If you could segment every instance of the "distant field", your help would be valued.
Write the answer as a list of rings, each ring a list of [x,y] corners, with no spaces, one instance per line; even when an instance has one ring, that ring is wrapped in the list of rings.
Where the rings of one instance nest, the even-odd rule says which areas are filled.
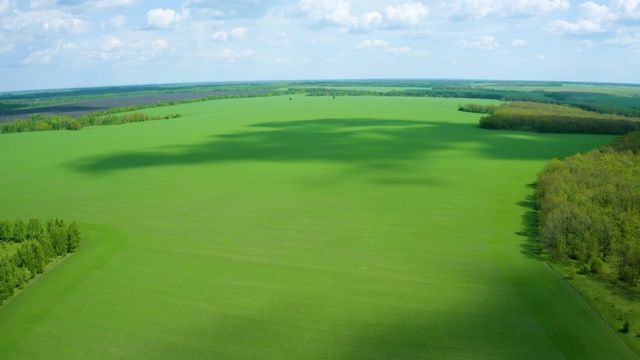
[[[628,348],[555,273],[538,260],[526,235],[527,200],[537,173],[550,158],[571,155],[610,142],[610,136],[559,135],[488,131],[477,128],[479,115],[456,111],[461,99],[287,96],[203,102],[145,111],[153,115],[180,113],[183,118],[80,130],[1,135],[0,140],[0,218],[59,217],[78,221],[86,237],[78,252],[49,272],[0,308],[0,359],[156,359],[161,358],[228,359],[636,359]]]
[[[168,93],[164,94],[142,95],[128,96],[100,99],[56,105],[24,109],[0,111],[0,123],[10,121],[19,118],[25,119],[32,115],[37,114],[57,115],[61,116],[65,115],[74,118],[82,115],[115,108],[126,107],[136,105],[149,105],[166,101],[181,101],[181,100],[202,98],[213,96],[245,95],[250,94],[264,94],[272,92],[268,90],[257,91],[218,91],[196,92]]]

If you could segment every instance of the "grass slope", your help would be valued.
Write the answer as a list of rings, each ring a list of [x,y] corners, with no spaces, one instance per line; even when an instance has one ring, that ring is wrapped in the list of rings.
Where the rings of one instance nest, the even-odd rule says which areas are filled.
[[[612,139],[604,136],[550,135],[484,131],[475,126],[480,116],[456,111],[458,100],[411,98],[332,98],[296,96],[216,101],[183,105],[168,110],[184,115],[181,119],[61,132],[8,135],[0,137],[0,218],[59,217],[78,220],[86,236],[79,251],[0,308],[0,359],[106,358],[369,359],[461,358],[466,359],[631,359],[635,356],[559,277],[529,252],[523,220],[528,210],[522,203],[532,191],[528,186],[548,159],[587,150]]]

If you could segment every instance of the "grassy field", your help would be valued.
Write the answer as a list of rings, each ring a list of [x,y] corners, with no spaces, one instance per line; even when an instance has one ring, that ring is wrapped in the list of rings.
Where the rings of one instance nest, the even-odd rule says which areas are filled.
[[[0,309],[0,359],[156,359],[160,358],[283,359],[571,359],[636,358],[611,329],[552,271],[537,258],[526,235],[527,200],[537,173],[548,159],[586,151],[613,139],[607,136],[526,134],[483,130],[476,127],[479,115],[455,111],[460,99],[354,97],[344,98],[290,96],[204,102],[150,110],[149,114],[181,113],[180,119],[86,129],[75,132],[47,132],[0,136],[0,218],[58,217],[79,222],[85,238],[78,252],[51,270]]]

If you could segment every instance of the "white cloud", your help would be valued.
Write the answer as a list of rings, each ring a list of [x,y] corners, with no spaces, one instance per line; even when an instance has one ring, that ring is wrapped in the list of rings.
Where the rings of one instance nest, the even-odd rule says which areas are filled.
[[[359,15],[353,14],[348,0],[300,0],[297,5],[297,9],[301,11],[312,24],[324,26],[329,25],[334,25],[341,26],[345,32],[354,31],[368,31],[380,28],[392,28],[416,26],[426,18],[430,13],[430,9],[420,2],[414,1],[395,6],[390,5],[385,8],[384,15],[377,11],[369,11]]]
[[[52,58],[52,55],[50,51],[46,50],[39,50],[33,52],[29,54],[29,56],[22,61],[22,63],[27,65],[34,64],[44,64],[50,62]]]
[[[10,2],[7,0],[3,0],[1,1],[0,2],[0,14],[2,14],[9,11],[9,10],[11,6]]]
[[[411,51],[411,48],[407,46],[404,46],[400,47],[391,47],[384,51],[387,53],[396,54],[398,54],[407,53]]]
[[[26,35],[55,36],[63,34],[76,34],[84,32],[88,29],[88,23],[67,13],[62,12],[58,10],[42,10],[23,12],[15,10],[11,16],[4,19],[3,30],[15,32],[20,32],[21,35]]]
[[[357,27],[358,21],[351,13],[350,4],[344,0],[300,0],[298,6],[306,15],[309,20],[315,23],[330,23],[339,25],[348,28],[352,28]]]
[[[385,15],[389,23],[405,26],[415,26],[427,17],[430,13],[430,9],[419,2],[412,2],[403,4],[396,7],[388,6],[385,9]]]
[[[0,46],[0,54],[7,53],[11,51],[14,47],[15,46],[11,44],[7,44],[7,45]]]
[[[171,9],[167,9],[157,8],[147,12],[147,25],[158,28],[165,29],[169,28],[181,22],[189,16],[189,9],[183,10],[182,14],[178,14],[175,10]]]
[[[233,29],[232,29],[230,33],[232,37],[237,38],[235,39],[240,39],[244,38],[247,32],[247,28],[237,27]]]
[[[114,28],[121,28],[125,25],[126,21],[125,17],[122,15],[118,15],[108,20],[107,23],[108,26]]]
[[[599,5],[590,1],[580,5],[579,10],[582,18],[591,20],[595,22],[611,21],[616,20],[618,16],[614,13],[605,5]]]
[[[168,48],[169,46],[169,44],[167,40],[162,38],[152,41],[151,44],[152,50],[163,50]]]
[[[84,21],[80,19],[67,17],[56,17],[42,24],[44,31],[49,34],[55,35],[63,33],[79,33],[83,32],[88,28],[88,24]]]
[[[514,39],[511,44],[511,46],[516,47],[520,47],[528,45],[528,43],[526,40],[522,39]]]
[[[377,39],[372,41],[370,40],[366,40],[356,45],[356,49],[363,50],[363,49],[367,49],[379,47],[383,47],[388,45],[388,42],[385,41],[380,39]]]
[[[102,45],[101,49],[104,51],[111,51],[122,48],[124,46],[124,42],[116,37],[114,36],[109,36],[111,35],[104,37],[102,40]]]
[[[230,49],[227,48],[218,54],[221,58],[225,59],[230,62],[234,62],[239,59],[253,56],[256,52],[250,48],[248,48],[242,51],[237,51]]]
[[[76,49],[77,45],[74,43],[68,42],[58,41],[51,47],[46,49],[38,50],[31,52],[26,58],[21,61],[21,63],[27,65],[31,65],[46,64],[51,62],[56,56],[62,52],[67,52]]]
[[[57,0],[30,0],[29,4],[29,8],[31,9],[50,8],[56,5]]]
[[[113,7],[130,6],[134,5],[139,1],[135,0],[101,0],[97,2],[95,6],[98,8],[106,8]]]
[[[463,40],[456,43],[458,45],[468,49],[494,50],[499,48],[499,44],[496,42],[494,37],[485,35],[479,37],[474,41]]]
[[[245,37],[248,30],[245,28],[237,27],[229,31],[219,31],[215,32],[210,35],[210,39],[214,41],[219,41],[223,42],[229,40],[230,38],[237,39],[242,39]]]
[[[553,34],[560,35],[568,34],[579,35],[598,33],[605,31],[599,23],[591,20],[585,20],[583,19],[576,22],[568,22],[564,20],[557,20],[552,23],[548,30]]]
[[[455,17],[460,17],[476,19],[488,17],[536,16],[543,15],[551,12],[569,9],[570,5],[569,0],[455,0],[453,1],[443,0],[439,3],[441,7],[451,9]]]
[[[379,27],[383,23],[383,18],[380,13],[373,11],[375,12],[368,12],[360,16],[359,21],[358,27],[364,29],[371,29]]]
[[[625,17],[637,19],[640,18],[640,0],[612,0],[611,3],[612,8],[623,11],[623,16]]]
[[[583,35],[597,33],[607,32],[611,26],[620,16],[605,5],[599,5],[590,1],[579,5],[579,12],[580,16],[578,20],[574,22],[563,20],[555,20],[547,30],[553,34],[560,35],[568,34],[577,35]]]

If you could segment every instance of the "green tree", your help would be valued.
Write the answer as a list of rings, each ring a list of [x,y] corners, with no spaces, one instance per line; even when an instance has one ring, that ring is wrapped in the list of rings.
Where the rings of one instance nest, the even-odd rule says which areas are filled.
[[[25,223],[22,219],[18,218],[14,223],[13,228],[13,233],[12,237],[14,242],[24,242],[27,238],[27,227]]]
[[[80,244],[81,239],[80,230],[78,225],[75,220],[74,222],[73,220],[68,227],[67,233],[68,235],[68,252],[74,252]]]
[[[12,227],[10,222],[6,220],[0,220],[0,241],[2,241],[6,242],[10,241],[13,235]]]
[[[44,228],[41,222],[38,218],[31,218],[28,223],[27,226],[27,238],[32,240],[40,238],[43,234],[44,232]]]

